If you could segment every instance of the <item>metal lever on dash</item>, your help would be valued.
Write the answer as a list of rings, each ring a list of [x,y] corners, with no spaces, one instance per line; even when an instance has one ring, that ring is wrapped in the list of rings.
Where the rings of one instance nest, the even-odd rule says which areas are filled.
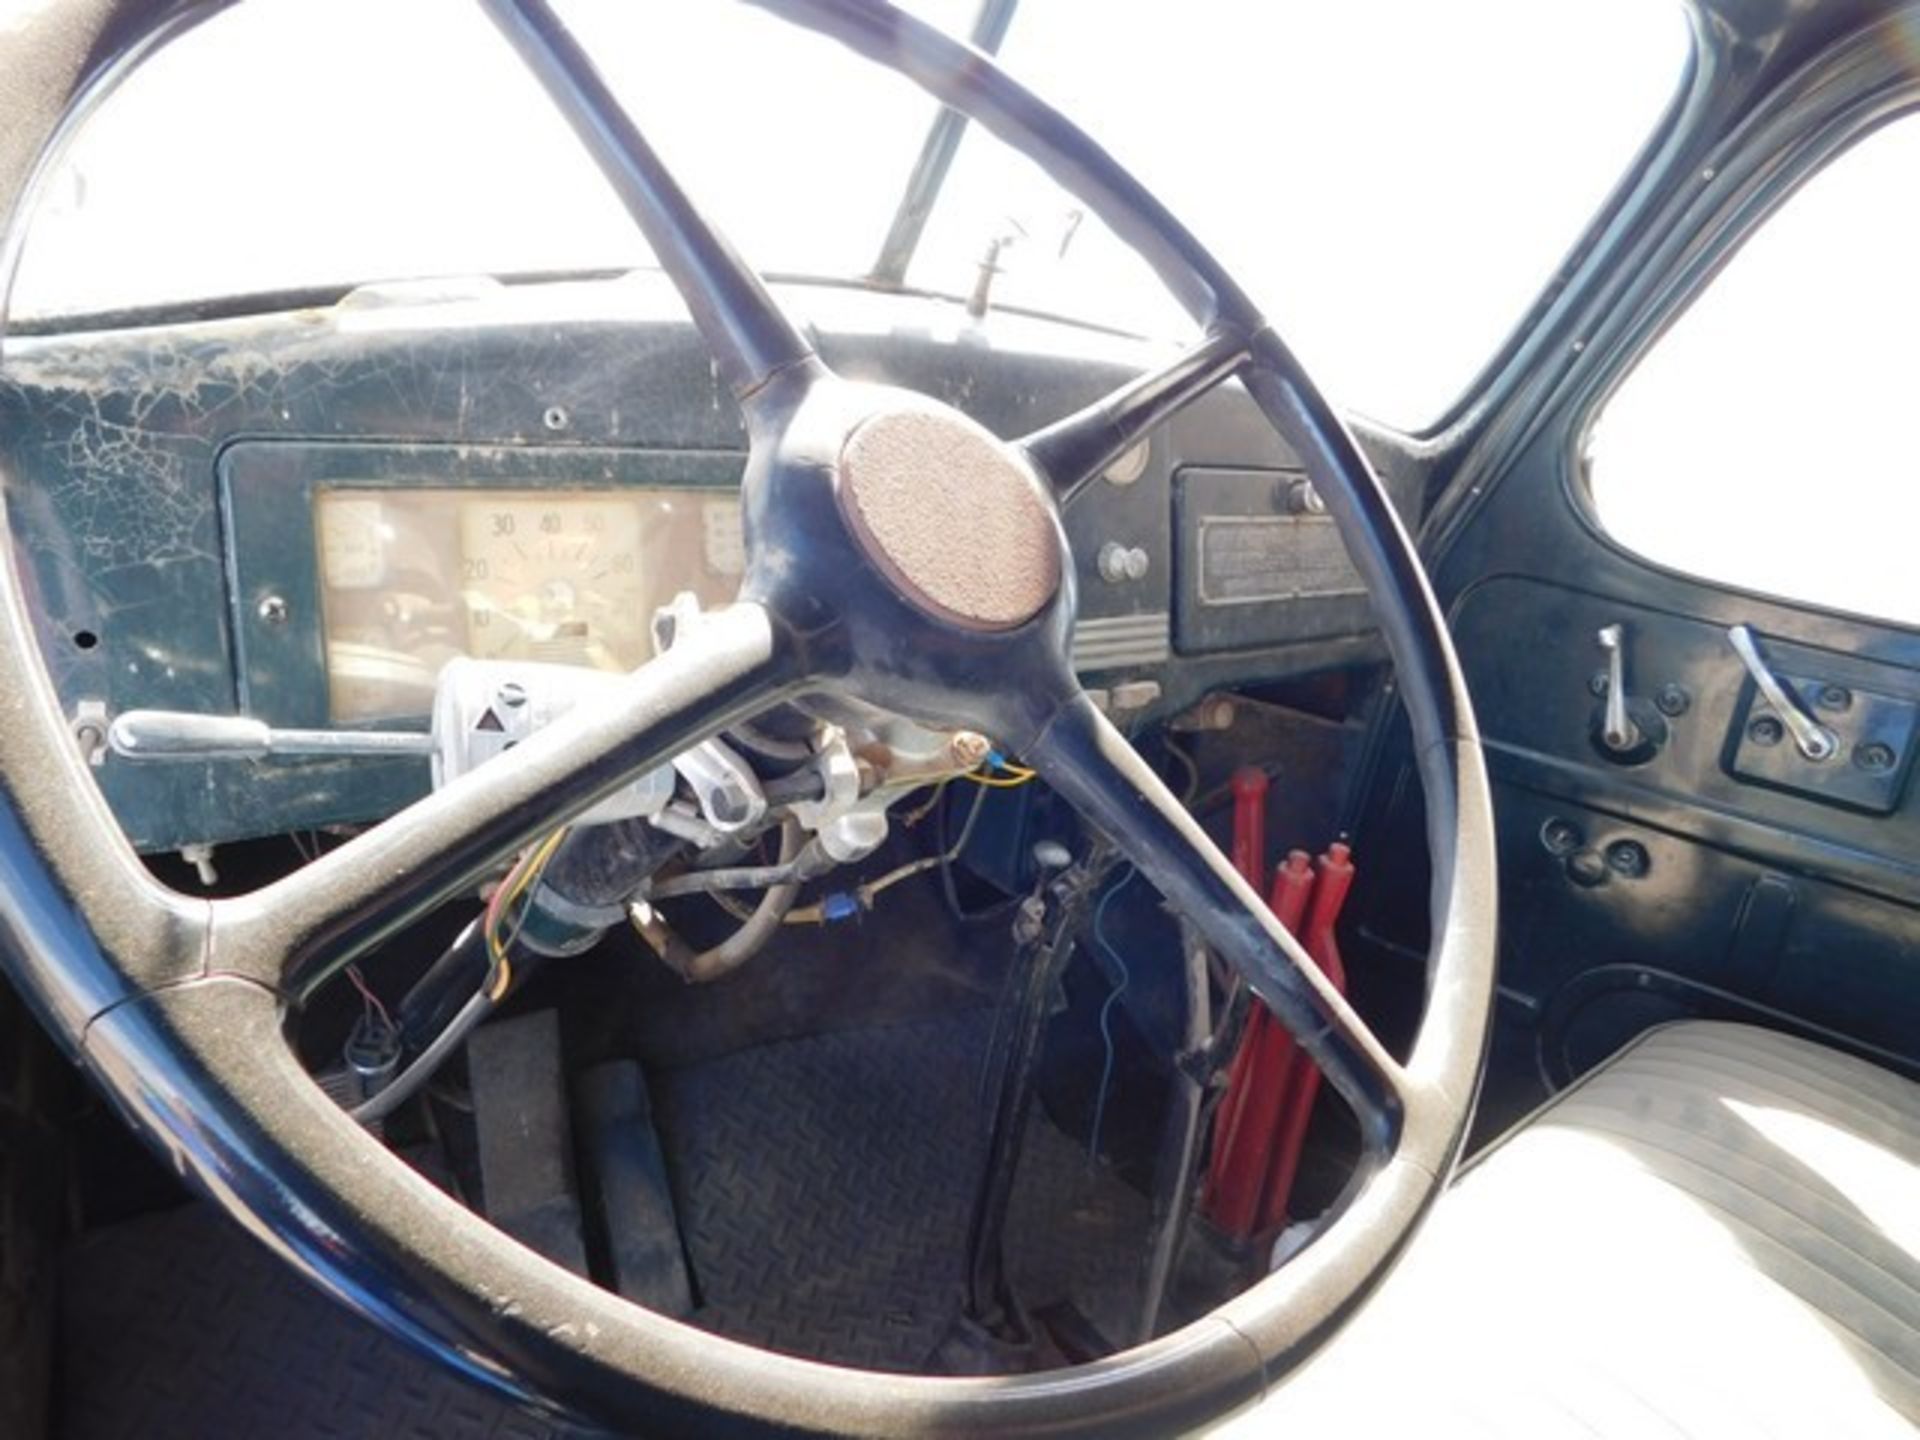
[[[1741,623],[1730,628],[1726,636],[1753,679],[1757,688],[1783,724],[1803,757],[1812,762],[1820,762],[1833,757],[1839,751],[1839,740],[1833,731],[1816,720],[1787,684],[1773,673],[1760,653],[1750,626]]]
[[[1645,739],[1640,728],[1629,714],[1624,667],[1624,633],[1621,624],[1614,623],[1603,627],[1597,633],[1597,642],[1607,657],[1607,686],[1601,738],[1607,749],[1619,753],[1631,752]]]
[[[128,760],[174,760],[377,757],[398,756],[431,757],[436,743],[431,735],[419,732],[277,729],[253,718],[155,710],[130,710],[114,718],[108,728],[107,745],[112,754]]]

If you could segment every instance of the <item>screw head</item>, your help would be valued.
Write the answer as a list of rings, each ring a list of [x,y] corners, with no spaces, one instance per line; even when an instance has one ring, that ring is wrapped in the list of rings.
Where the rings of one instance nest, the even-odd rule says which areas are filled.
[[[1819,687],[1815,696],[1815,703],[1818,708],[1832,712],[1844,712],[1851,707],[1853,700],[1852,694],[1846,687],[1836,684],[1826,684]]]
[[[1691,702],[1689,693],[1684,687],[1676,683],[1667,683],[1657,691],[1654,698],[1656,707],[1661,714],[1669,718],[1676,718],[1686,712]]]
[[[552,405],[545,410],[542,417],[542,424],[550,431],[557,432],[565,430],[571,421],[566,409],[558,405]]]
[[[524,686],[517,682],[507,681],[500,685],[496,692],[496,697],[500,704],[508,708],[518,708],[526,703],[528,695]]]
[[[1747,735],[1749,740],[1757,746],[1770,747],[1778,745],[1784,737],[1784,727],[1777,717],[1770,715],[1763,715],[1753,718],[1747,728]]]
[[[1596,697],[1604,697],[1608,691],[1610,683],[1608,673],[1604,670],[1598,670],[1591,675],[1588,682],[1588,688],[1591,694]]]
[[[282,595],[270,594],[259,600],[256,610],[258,616],[265,624],[277,626],[285,624],[290,618],[290,605]]]
[[[1625,878],[1636,879],[1644,877],[1650,870],[1650,856],[1645,846],[1636,840],[1624,839],[1613,842],[1606,847],[1605,856],[1608,867],[1615,873]]]
[[[1875,773],[1883,773],[1894,768],[1897,756],[1892,747],[1882,742],[1870,742],[1856,748],[1854,752],[1854,762],[1860,769]]]
[[[1545,821],[1541,829],[1540,838],[1542,845],[1551,855],[1564,856],[1580,848],[1584,841],[1583,833],[1576,823],[1563,817],[1554,816]]]

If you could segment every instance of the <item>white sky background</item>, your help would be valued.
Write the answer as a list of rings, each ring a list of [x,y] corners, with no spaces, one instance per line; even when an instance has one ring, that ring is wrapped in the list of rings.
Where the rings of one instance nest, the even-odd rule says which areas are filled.
[[[1382,0],[1364,5],[1300,0],[1024,0],[1003,53],[1007,64],[1137,169],[1268,310],[1338,403],[1410,427],[1436,417],[1516,322],[1636,151],[1674,92],[1685,56],[1685,26],[1670,0]],[[470,0],[247,0],[153,60],[87,129],[33,234],[14,296],[17,315],[297,285],[479,271],[646,264],[647,250],[542,95]],[[919,91],[830,44],[726,0],[579,0],[564,7],[662,154],[753,263],[767,269],[851,277],[871,265],[931,113]],[[970,133],[910,280],[964,294],[988,238],[1011,218],[1056,237],[1066,197],[994,141]],[[1012,251],[999,293],[1008,301],[1179,337],[1188,329],[1143,270],[1106,232],[1087,226],[1060,263],[1043,240]],[[975,0],[925,0],[913,7],[953,30],[965,29]]]

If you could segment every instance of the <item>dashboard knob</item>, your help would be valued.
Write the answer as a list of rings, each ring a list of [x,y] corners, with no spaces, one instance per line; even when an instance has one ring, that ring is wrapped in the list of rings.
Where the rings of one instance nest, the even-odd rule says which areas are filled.
[[[1150,570],[1150,557],[1144,548],[1139,546],[1127,546],[1115,541],[1109,541],[1102,546],[1097,555],[1097,567],[1102,580],[1116,584],[1145,579]]]

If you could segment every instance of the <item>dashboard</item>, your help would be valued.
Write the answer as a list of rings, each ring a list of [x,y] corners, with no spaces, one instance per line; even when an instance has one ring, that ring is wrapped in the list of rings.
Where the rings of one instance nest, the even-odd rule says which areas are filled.
[[[111,328],[11,337],[0,375],[0,434],[21,571],[53,679],[77,727],[135,708],[243,714],[277,726],[424,729],[439,668],[458,655],[628,669],[652,654],[651,615],[683,590],[714,606],[734,594],[743,561],[738,485],[747,447],[740,417],[673,296],[655,275],[588,280],[367,287],[320,306],[224,316],[133,317]],[[1364,593],[1299,464],[1234,384],[1181,413],[1072,502],[1065,517],[1079,571],[1075,663],[1088,687],[1131,727],[1158,722],[1214,690],[1380,658]],[[1014,313],[974,320],[947,300],[792,285],[780,294],[841,373],[929,392],[1009,437],[1040,427],[1169,356],[1163,346]],[[235,759],[155,765],[96,755],[102,788],[136,845],[149,850],[376,819],[427,790],[425,762],[402,756],[294,763]],[[1410,515],[1410,483],[1388,471],[1388,489]]]

